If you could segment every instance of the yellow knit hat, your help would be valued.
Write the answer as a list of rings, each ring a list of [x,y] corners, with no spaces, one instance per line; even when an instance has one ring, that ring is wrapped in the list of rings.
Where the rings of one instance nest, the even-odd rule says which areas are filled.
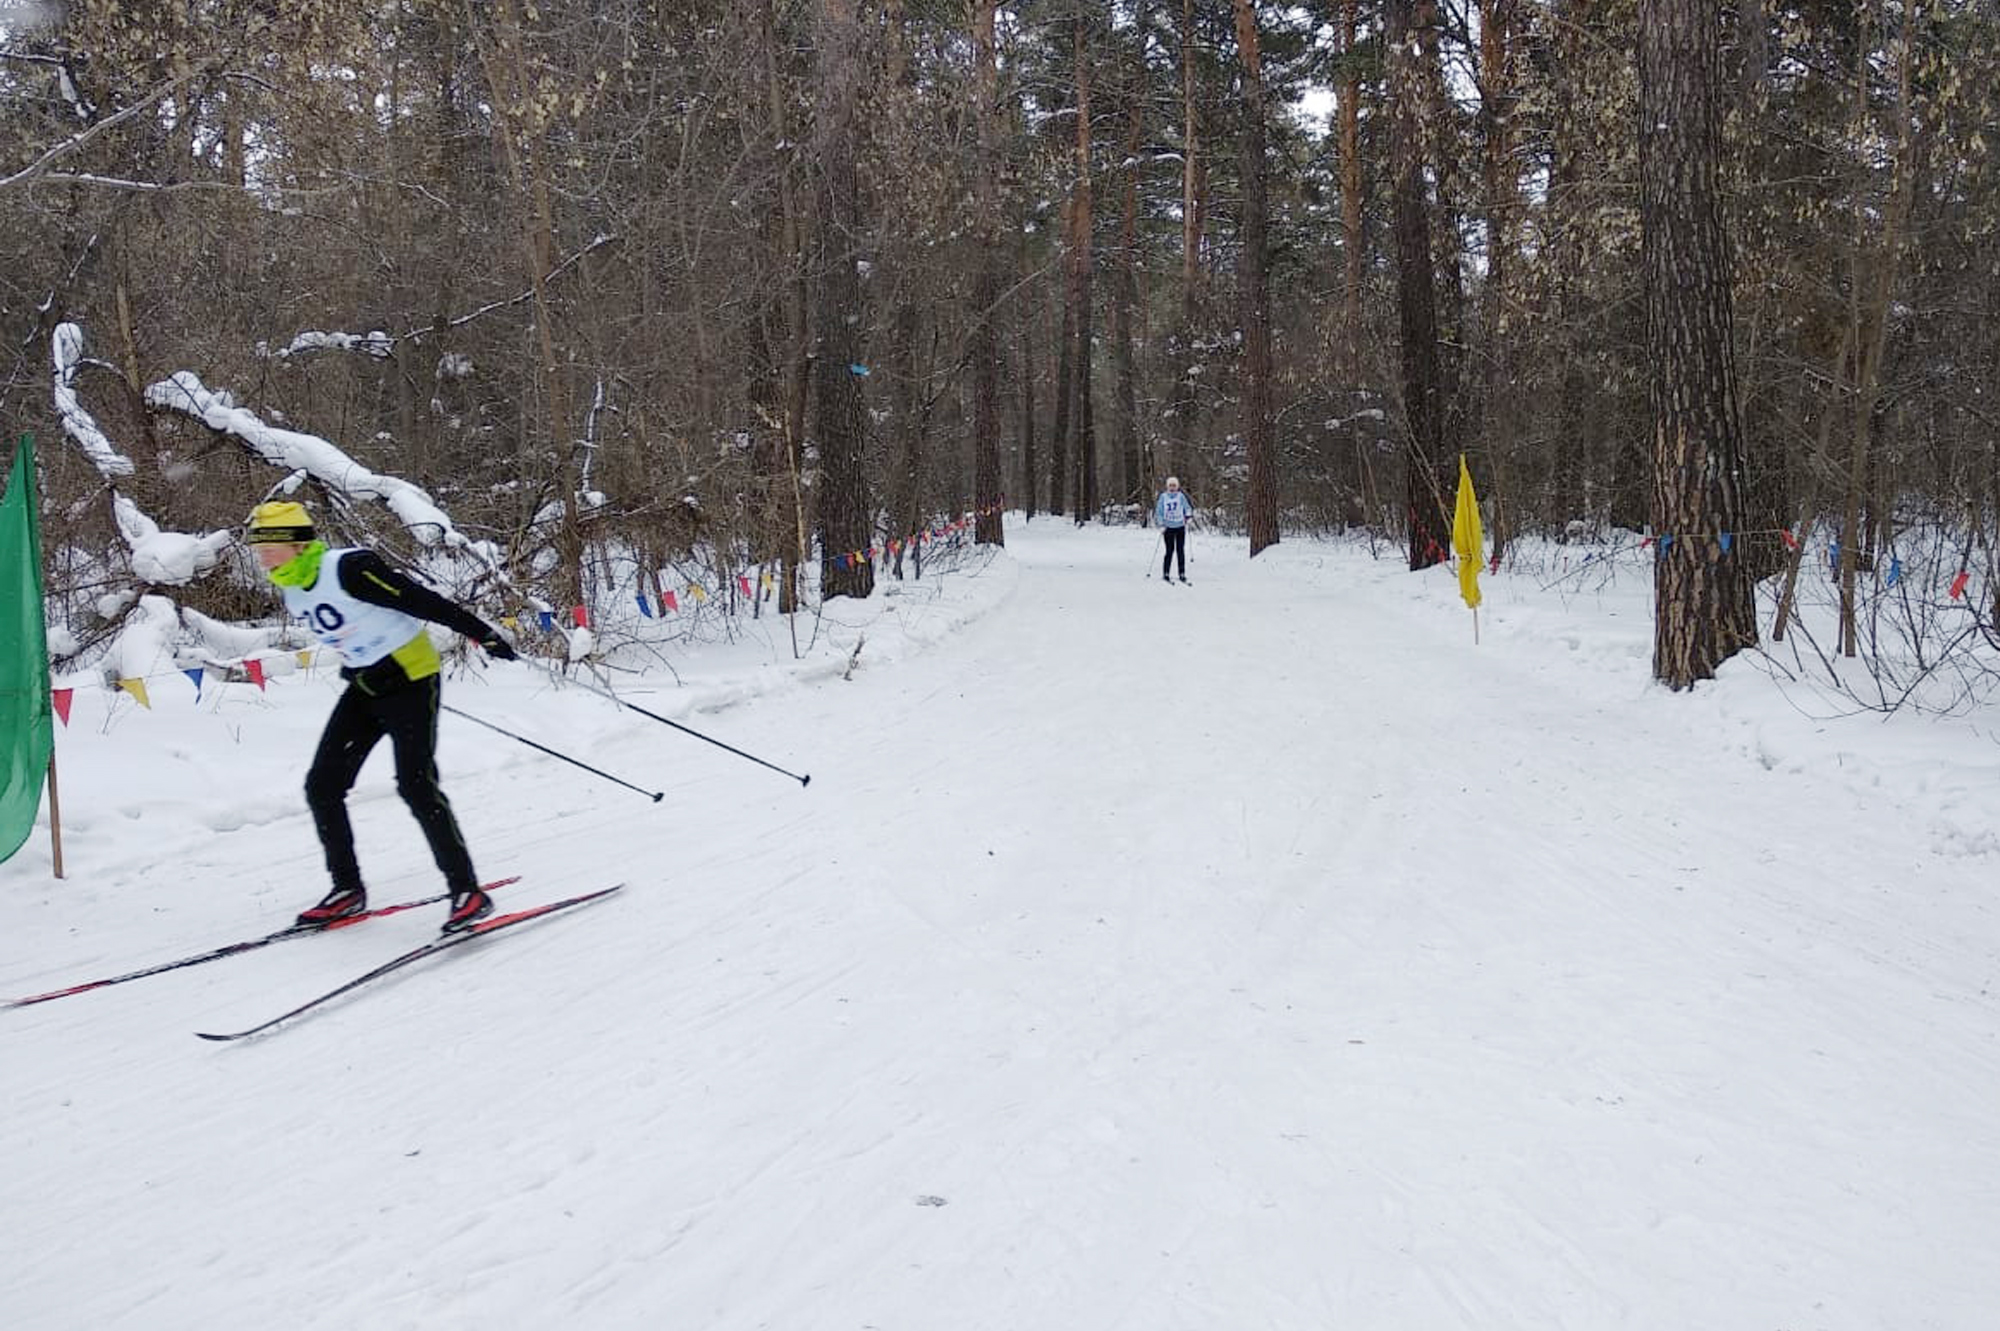
[[[315,538],[312,517],[304,505],[291,501],[270,501],[258,505],[250,516],[246,539],[251,544],[311,542]]]

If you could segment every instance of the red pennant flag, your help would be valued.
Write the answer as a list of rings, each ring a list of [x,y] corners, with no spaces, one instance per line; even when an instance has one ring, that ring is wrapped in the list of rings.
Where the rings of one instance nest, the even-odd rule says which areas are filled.
[[[577,604],[572,610],[573,624],[578,628],[588,628],[587,608],[582,604]]]
[[[1780,532],[1781,539],[1788,549],[1797,550],[1799,547],[1799,542],[1796,536],[1789,530],[1784,530]]]
[[[1950,599],[1956,599],[1963,595],[1969,580],[1969,572],[1961,569],[1955,577],[1949,588],[1949,595]]]
[[[256,658],[247,658],[244,663],[248,677],[260,690],[264,690],[266,681],[265,673],[261,660]]]
[[[742,595],[746,597],[752,596],[752,590],[749,578],[745,575],[739,574],[738,583]]]
[[[669,590],[661,590],[660,596],[666,610],[677,613],[679,608],[676,594]]]
[[[66,688],[53,689],[51,697],[54,711],[65,727],[68,725],[73,699],[73,688]]]

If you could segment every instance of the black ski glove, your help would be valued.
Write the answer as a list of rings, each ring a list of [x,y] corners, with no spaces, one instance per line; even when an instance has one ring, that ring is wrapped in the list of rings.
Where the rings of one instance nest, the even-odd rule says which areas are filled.
[[[518,661],[518,654],[513,646],[496,631],[480,639],[479,644],[489,656],[502,661]]]

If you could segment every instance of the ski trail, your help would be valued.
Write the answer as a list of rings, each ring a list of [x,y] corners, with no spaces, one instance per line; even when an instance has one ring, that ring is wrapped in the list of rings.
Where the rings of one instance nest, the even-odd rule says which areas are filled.
[[[528,764],[449,777],[483,873],[522,872],[510,904],[626,879],[622,895],[558,928],[445,959],[261,1042],[210,1051],[186,1032],[348,977],[436,927],[401,918],[10,1016],[13,1135],[0,1152],[28,1241],[0,1258],[11,1327],[42,1328],[593,1326],[1024,1328],[1682,1328],[1693,1325],[1957,1330],[1997,1292],[1967,1237],[1994,1231],[1995,945],[1976,859],[1912,856],[1906,876],[1884,874],[1911,810],[1816,771],[1776,771],[1740,750],[1703,697],[1676,699],[1535,639],[1496,632],[1486,645],[1387,566],[1192,539],[1189,589],[1140,580],[1138,540],[1040,522],[1016,536],[1005,597],[921,650],[709,717],[728,741],[814,775],[808,792],[646,723],[604,732],[589,752],[613,771],[661,772],[662,810]],[[207,853],[221,876],[302,856],[303,823],[249,827]],[[393,804],[367,815],[389,862],[422,873]],[[895,613],[936,628],[919,586]]]

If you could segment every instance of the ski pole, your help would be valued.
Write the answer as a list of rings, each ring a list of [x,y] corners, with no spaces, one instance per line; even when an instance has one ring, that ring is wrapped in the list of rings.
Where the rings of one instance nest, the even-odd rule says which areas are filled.
[[[655,803],[662,802],[665,792],[650,792],[546,746],[451,706],[440,704],[441,710],[461,717],[591,773],[615,784],[648,796]]]
[[[733,754],[798,781],[802,787],[809,786],[810,774],[803,775],[792,773],[765,760],[731,746],[675,721],[650,711],[624,699],[610,695],[622,705],[638,713],[723,749]]]
[[[810,775],[796,774],[756,756],[745,752],[620,697],[591,680],[586,685],[619,705],[723,749],[733,754],[797,781],[804,787],[809,785]],[[552,668],[535,661],[543,669],[555,677],[557,672]]]

